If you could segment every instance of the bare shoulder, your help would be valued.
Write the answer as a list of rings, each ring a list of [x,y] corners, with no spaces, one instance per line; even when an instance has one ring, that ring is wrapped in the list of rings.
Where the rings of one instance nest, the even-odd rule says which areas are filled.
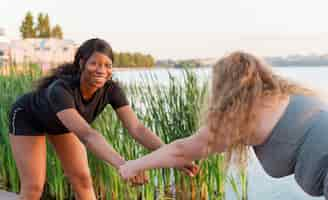
[[[290,97],[286,95],[284,96],[280,96],[276,98],[272,99],[264,99],[265,103],[261,106],[259,107],[257,120],[258,120],[255,132],[253,137],[252,137],[250,141],[250,145],[259,145],[264,143],[270,135],[272,131],[276,125],[283,116],[285,112],[286,111],[290,101]],[[266,97],[269,98],[271,97]]]

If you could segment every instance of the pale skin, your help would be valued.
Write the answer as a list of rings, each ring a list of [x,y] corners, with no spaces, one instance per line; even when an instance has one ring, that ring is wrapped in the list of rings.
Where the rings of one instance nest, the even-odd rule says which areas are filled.
[[[123,178],[127,180],[135,176],[138,172],[151,169],[160,168],[167,168],[183,166],[195,160],[203,159],[207,157],[211,154],[221,153],[225,151],[228,144],[227,140],[221,139],[223,140],[216,141],[212,149],[208,149],[208,145],[211,140],[213,134],[207,126],[203,126],[192,136],[174,141],[170,144],[165,145],[159,149],[147,155],[136,160],[129,161],[120,167],[120,173]],[[264,143],[269,136],[272,130],[284,113],[289,103],[289,97],[287,96],[278,100],[274,98],[265,98],[258,102],[257,111],[259,118],[257,129],[254,135],[247,143],[247,145],[258,145]]]
[[[56,114],[63,124],[67,127],[70,132],[62,135],[22,136],[10,134],[10,140],[14,156],[20,177],[21,185],[20,199],[25,200],[35,200],[40,199],[43,191],[46,173],[46,136],[53,146],[64,170],[65,175],[67,176],[75,192],[76,199],[83,200],[96,200],[87,159],[86,148],[96,155],[96,156],[117,169],[125,162],[124,158],[118,154],[100,133],[89,125],[81,116],[76,109],[66,109]],[[105,82],[111,77],[112,71],[112,61],[104,54],[95,52],[87,61],[80,60],[80,64],[84,66],[80,82],[80,90],[82,95],[85,100],[92,98],[93,94],[100,88],[104,86]],[[130,106],[126,105],[115,110],[118,117],[131,136],[141,144],[150,150],[154,150],[163,145],[162,140],[140,122]],[[148,177],[141,171],[129,179],[134,185],[142,184],[148,181]]]

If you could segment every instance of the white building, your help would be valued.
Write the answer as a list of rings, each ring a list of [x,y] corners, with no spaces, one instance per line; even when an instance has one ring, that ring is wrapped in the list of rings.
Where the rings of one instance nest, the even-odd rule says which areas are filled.
[[[44,39],[36,38],[16,40],[10,40],[6,37],[4,29],[0,28],[0,66],[12,65],[13,64],[20,65],[28,63],[34,63],[39,64],[42,66],[55,66],[59,64],[67,62],[71,62],[74,58],[75,52],[77,48],[77,45],[74,41],[70,40],[51,38]]]
[[[73,61],[75,53],[77,46],[72,40],[66,40],[51,38],[47,39],[31,38],[32,39],[17,40],[11,41],[10,46],[10,53],[12,61],[17,64],[28,63],[37,63],[43,65],[57,65],[61,63]]]

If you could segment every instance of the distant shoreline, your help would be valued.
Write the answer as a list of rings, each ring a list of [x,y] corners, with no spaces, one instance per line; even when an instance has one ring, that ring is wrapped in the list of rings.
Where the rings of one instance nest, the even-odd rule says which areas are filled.
[[[328,63],[327,65],[270,65],[273,67],[284,67],[288,68],[289,66],[289,68],[298,67],[309,67],[307,68],[316,67],[328,67]]]
[[[175,67],[171,66],[167,65],[169,66],[162,66],[144,67],[121,67],[123,68],[117,67],[113,68],[113,71],[119,71],[136,70],[144,70],[161,69],[185,69],[181,67]],[[328,62],[327,64],[317,65],[314,64],[310,65],[281,65],[273,64],[269,63],[270,66],[275,67],[291,67],[289,68],[298,67],[328,67]],[[196,69],[207,68],[211,67],[215,64],[211,65],[207,65],[196,67],[187,67],[191,69]]]

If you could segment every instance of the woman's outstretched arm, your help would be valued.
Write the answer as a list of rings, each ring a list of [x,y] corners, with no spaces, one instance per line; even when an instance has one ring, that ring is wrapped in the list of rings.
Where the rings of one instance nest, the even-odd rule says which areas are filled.
[[[165,145],[159,149],[143,157],[136,160],[129,161],[125,164],[120,167],[120,174],[124,179],[128,179],[134,176],[140,171],[156,168],[162,168],[181,167],[189,165],[192,161],[201,159],[207,157],[211,153],[215,152],[209,149],[209,144],[212,137],[210,132],[207,127],[203,127],[198,130],[196,134],[189,137],[177,140],[169,144]],[[220,148],[214,148],[216,149],[220,149],[224,150],[224,146]]]
[[[118,117],[121,121],[123,125],[127,129],[129,133],[137,142],[141,144],[149,150],[155,150],[159,148],[164,144],[160,138],[154,133],[151,130],[144,126],[144,124],[140,122],[135,113],[129,105],[128,105],[117,109],[116,112]]]
[[[120,156],[106,140],[99,132],[91,127],[80,115],[75,109],[66,109],[56,114],[61,121],[71,132],[75,133],[82,143],[93,153],[99,158],[111,165],[117,169],[119,169],[119,166],[125,163],[124,158]]]

